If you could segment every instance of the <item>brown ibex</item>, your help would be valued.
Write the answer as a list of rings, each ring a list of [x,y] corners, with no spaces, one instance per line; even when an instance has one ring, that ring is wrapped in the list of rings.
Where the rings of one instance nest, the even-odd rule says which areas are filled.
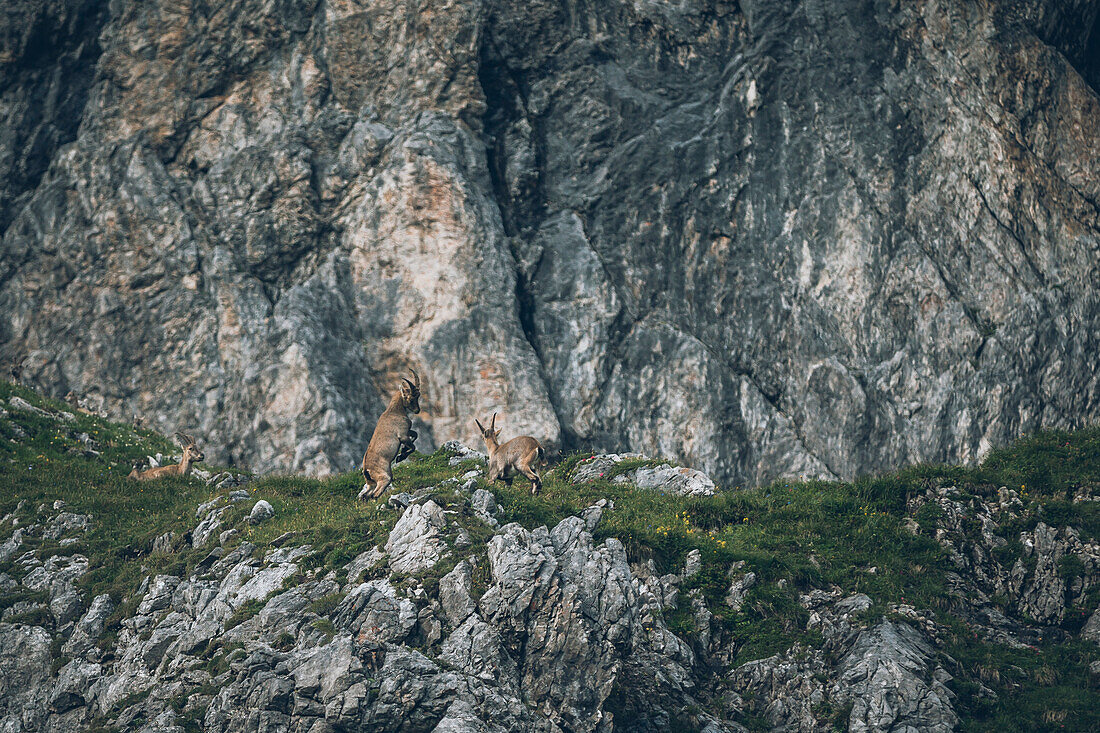
[[[83,406],[79,397],[71,390],[65,396],[65,401],[75,408],[76,411],[88,415],[94,415],[95,413]]]
[[[179,464],[156,467],[141,471],[136,465],[127,477],[141,481],[147,481],[169,476],[187,476],[191,471],[193,463],[203,461],[205,457],[196,445],[194,437],[180,433],[175,434],[183,450],[183,454]]]
[[[531,481],[531,495],[537,494],[543,483],[534,468],[545,460],[545,450],[535,438],[528,436],[518,436],[501,445],[498,440],[501,431],[495,428],[496,413],[494,413],[489,428],[484,427],[475,417],[474,421],[481,432],[486,444],[489,456],[487,477],[490,482],[503,478],[510,483],[510,473],[519,472]]]
[[[420,380],[416,372],[410,369],[415,381],[402,378],[403,383],[394,395],[386,409],[379,418],[362,461],[362,472],[366,483],[358,495],[359,499],[376,498],[382,495],[392,482],[392,465],[404,459],[413,452],[417,433],[411,429],[411,422],[407,414],[419,412]]]

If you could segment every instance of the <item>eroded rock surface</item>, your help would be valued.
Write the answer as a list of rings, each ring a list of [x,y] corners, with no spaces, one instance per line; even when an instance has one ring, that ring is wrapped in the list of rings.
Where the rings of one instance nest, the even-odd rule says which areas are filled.
[[[390,554],[390,567],[399,572],[413,574],[432,567],[441,559],[447,548],[443,538],[443,531],[446,527],[446,519],[441,508],[433,501],[429,500],[423,503],[408,505],[391,533],[385,549]]]
[[[850,731],[937,731],[944,733],[954,730],[959,720],[951,705],[954,695],[944,684],[952,678],[936,661],[934,648],[927,635],[913,625],[883,619],[867,627],[855,617],[871,605],[870,599],[862,593],[844,597],[838,592],[815,591],[800,598],[803,606],[812,611],[807,627],[822,632],[822,648],[796,647],[782,654],[744,664],[731,672],[731,683],[738,696],[753,700],[752,707],[779,730],[822,731],[833,729],[834,724],[821,711],[850,709],[846,719],[834,721]]]
[[[135,413],[166,432],[184,423],[203,437],[211,461],[320,474],[353,466],[398,376],[413,366],[424,379],[421,445],[477,437],[470,417],[500,411],[509,432],[534,434],[546,444],[665,455],[733,486],[789,475],[845,477],[920,461],[967,461],[1033,427],[1076,426],[1100,418],[1100,387],[1089,356],[1100,351],[1099,257],[1100,43],[1095,2],[867,2],[863,0],[561,4],[468,0],[410,13],[399,3],[231,0],[217,13],[177,2],[15,0],[0,30],[0,361],[17,360],[27,382],[128,420]]]
[[[340,570],[309,569],[312,547],[285,545],[260,554],[249,541],[215,549],[186,576],[159,574],[144,578],[108,639],[103,631],[117,604],[107,595],[83,599],[72,583],[88,566],[83,556],[26,557],[20,578],[1,578],[8,590],[22,586],[47,596],[73,596],[73,614],[54,614],[48,628],[27,623],[0,623],[1,728],[17,730],[72,730],[107,719],[116,727],[167,730],[190,725],[209,731],[316,729],[394,730],[595,732],[613,723],[609,697],[616,691],[616,709],[629,708],[637,730],[659,730],[672,714],[695,708],[694,654],[661,622],[662,603],[633,572],[618,540],[593,541],[598,513],[529,531],[513,523],[493,531],[487,548],[470,547],[430,594],[414,579],[459,550],[457,536],[463,531],[432,499],[411,504],[394,523],[385,547],[364,552]],[[697,719],[715,733],[740,729],[700,711]],[[64,523],[80,533],[80,523],[51,517],[27,528],[31,533]],[[214,500],[197,511],[199,524],[222,503]],[[487,513],[492,495],[477,497],[476,506]]]
[[[1049,627],[1058,627],[1071,609],[1088,609],[1090,591],[1100,579],[1100,545],[1095,541],[1083,541],[1072,527],[1054,528],[1040,520],[1033,529],[1020,532],[1014,543],[995,533],[999,523],[1011,521],[1021,515],[1021,504],[1017,491],[1001,486],[995,501],[972,502],[953,487],[944,487],[910,499],[910,511],[920,511],[922,507],[935,508],[936,521],[928,529],[945,549],[958,573],[948,575],[953,582],[950,593],[961,609],[969,609],[967,621],[990,640],[1020,646],[1035,643],[1043,633],[1020,623],[1020,619]],[[1063,565],[1080,569],[1067,578]],[[1044,633],[1060,636],[1061,632],[1051,628]],[[1003,609],[992,601],[997,597]]]

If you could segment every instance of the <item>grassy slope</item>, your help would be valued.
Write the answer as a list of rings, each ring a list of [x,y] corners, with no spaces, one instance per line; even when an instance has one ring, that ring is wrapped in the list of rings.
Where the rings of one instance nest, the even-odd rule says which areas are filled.
[[[572,486],[564,477],[586,455],[571,455],[545,477],[543,494],[529,497],[522,482],[493,488],[506,521],[516,521],[528,527],[554,523],[605,497],[616,502],[598,529],[598,538],[618,537],[634,560],[653,559],[661,571],[676,571],[689,550],[700,549],[705,567],[684,588],[699,587],[722,624],[739,644],[736,664],[774,653],[805,637],[806,611],[796,602],[799,591],[832,584],[871,596],[879,614],[890,602],[932,610],[951,631],[944,653],[965,730],[1100,730],[1100,695],[1088,676],[1088,664],[1099,657],[1096,646],[1075,641],[1044,646],[1041,650],[1016,650],[979,642],[952,613],[945,592],[945,573],[952,569],[937,542],[904,529],[906,499],[931,487],[954,485],[976,496],[991,496],[999,485],[1019,487],[1030,510],[999,530],[1010,541],[1039,521],[1076,527],[1084,540],[1100,536],[1100,509],[1095,502],[1072,504],[1073,492],[1082,485],[1100,486],[1100,428],[1069,433],[1046,431],[992,454],[978,469],[923,465],[850,483],[786,482],[699,499],[662,495],[612,483],[612,474],[585,486]],[[82,542],[65,548],[40,540],[27,540],[41,555],[80,552],[92,559],[92,569],[81,583],[89,593],[111,592],[119,601],[128,597],[147,573],[184,573],[208,553],[181,545],[177,553],[160,557],[146,554],[154,537],[171,530],[180,537],[195,524],[195,507],[216,494],[197,480],[172,479],[139,485],[124,479],[135,457],[171,447],[163,437],[80,414],[73,426],[13,410],[8,420],[0,419],[0,516],[15,509],[20,499],[27,499],[20,513],[30,520],[40,504],[62,499],[71,511],[93,514],[95,526]],[[287,531],[318,549],[311,563],[337,568],[386,537],[398,515],[380,502],[355,502],[361,479],[355,473],[322,480],[280,476],[263,477],[248,486],[251,494],[274,504],[276,517],[256,528],[243,522],[252,502],[235,504],[222,520],[261,548]],[[446,455],[417,456],[396,469],[398,491],[433,486],[469,467],[448,468]],[[740,559],[760,577],[742,613],[733,613],[721,601],[728,587],[727,567]],[[470,515],[463,499],[443,489],[436,496],[471,531],[474,552],[483,552],[488,530]],[[49,410],[65,406],[0,381],[0,399],[15,394]],[[90,458],[69,452],[81,431],[98,440],[102,456]],[[671,629],[690,632],[692,616],[684,609],[668,614]],[[1079,626],[1098,599],[1093,595],[1089,608],[1069,613],[1067,624]],[[978,681],[999,693],[994,703],[978,695]],[[448,564],[427,572],[428,585],[450,568]],[[20,599],[19,594],[0,598],[3,608]],[[11,423],[18,423],[29,437],[17,438]],[[132,599],[116,616],[131,612]],[[615,472],[637,466],[624,462]],[[0,571],[15,572],[9,562]]]

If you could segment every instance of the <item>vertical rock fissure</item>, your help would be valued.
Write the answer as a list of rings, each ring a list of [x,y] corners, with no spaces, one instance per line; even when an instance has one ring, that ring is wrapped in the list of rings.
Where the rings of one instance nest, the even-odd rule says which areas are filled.
[[[79,0],[70,7],[42,7],[32,2],[19,3],[10,9],[12,23],[27,22],[33,29],[23,35],[24,46],[4,49],[10,60],[0,63],[0,187],[0,237],[6,233],[17,213],[20,197],[38,187],[57,151],[66,144],[76,139],[93,83],[100,54],[99,36],[109,14],[108,4],[94,0]]]
[[[541,256],[528,268],[523,267],[523,259],[517,249],[517,242],[532,235],[544,205],[544,196],[540,177],[521,205],[512,199],[507,172],[506,132],[509,125],[521,119],[531,128],[531,142],[535,155],[535,173],[541,172],[545,157],[540,145],[539,122],[529,112],[523,80],[515,73],[494,43],[488,28],[483,33],[479,57],[478,80],[486,100],[486,112],[483,118],[487,160],[493,196],[499,212],[515,268],[514,296],[519,324],[524,337],[538,360],[538,372],[552,408],[559,414],[558,403],[546,371],[546,365],[535,322],[536,312],[531,281],[541,262]],[[566,421],[558,414],[563,449],[573,448],[575,441]]]
[[[1084,79],[1099,96],[1100,94],[1100,12],[1098,12],[1089,35],[1085,50],[1082,56],[1083,61],[1079,65],[1078,69]]]

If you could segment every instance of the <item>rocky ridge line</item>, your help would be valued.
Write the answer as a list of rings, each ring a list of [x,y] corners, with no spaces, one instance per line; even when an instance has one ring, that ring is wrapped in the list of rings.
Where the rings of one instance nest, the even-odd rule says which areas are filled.
[[[14,529],[0,550],[19,572],[0,575],[0,590],[20,587],[43,594],[41,602],[6,609],[0,627],[0,723],[15,730],[62,731],[96,723],[143,731],[183,731],[188,724],[205,731],[342,730],[484,733],[500,731],[659,731],[674,723],[709,733],[743,731],[746,714],[787,730],[829,731],[837,714],[850,730],[953,730],[959,721],[952,704],[950,660],[936,650],[943,631],[928,612],[900,604],[878,612],[865,594],[817,588],[798,597],[819,644],[798,645],[779,655],[731,666],[736,651],[699,595],[679,590],[702,568],[698,552],[689,554],[680,572],[660,575],[652,562],[631,564],[619,540],[592,538],[612,504],[603,501],[551,527],[500,526],[493,493],[471,486],[479,468],[435,486],[389,499],[399,517],[385,544],[363,553],[345,567],[310,569],[313,548],[283,536],[264,552],[215,526],[227,503],[257,498],[238,488],[197,508],[189,537],[156,539],[153,552],[184,542],[213,549],[187,576],[147,575],[131,598],[82,597],[73,584],[90,566],[82,554],[39,556],[21,547],[25,536],[43,536],[71,544],[92,528],[96,518],[42,505],[31,525],[7,515],[0,525]],[[994,501],[966,500],[947,486],[912,499],[913,532],[933,531],[959,570],[957,593],[974,618],[974,628],[998,643],[1026,645],[1035,633],[1050,633],[1072,600],[1100,581],[1097,547],[1041,523],[1019,536],[1027,554],[1006,573],[992,557],[994,522],[1014,519],[1020,501],[1006,488]],[[736,608],[756,577],[734,564],[726,603]],[[672,633],[665,618],[686,602],[695,617],[691,633]],[[490,537],[484,545],[473,545],[458,515],[480,524]],[[999,617],[986,594],[1005,584],[1010,603]],[[120,599],[126,609],[113,638],[103,636]],[[1082,638],[1099,640],[1100,610],[1081,631]],[[458,503],[446,510],[432,498],[441,490],[458,493]],[[1079,575],[1063,580],[1060,559],[1077,557]],[[29,613],[45,614],[48,622],[19,621]],[[963,528],[981,526],[977,542]]]

